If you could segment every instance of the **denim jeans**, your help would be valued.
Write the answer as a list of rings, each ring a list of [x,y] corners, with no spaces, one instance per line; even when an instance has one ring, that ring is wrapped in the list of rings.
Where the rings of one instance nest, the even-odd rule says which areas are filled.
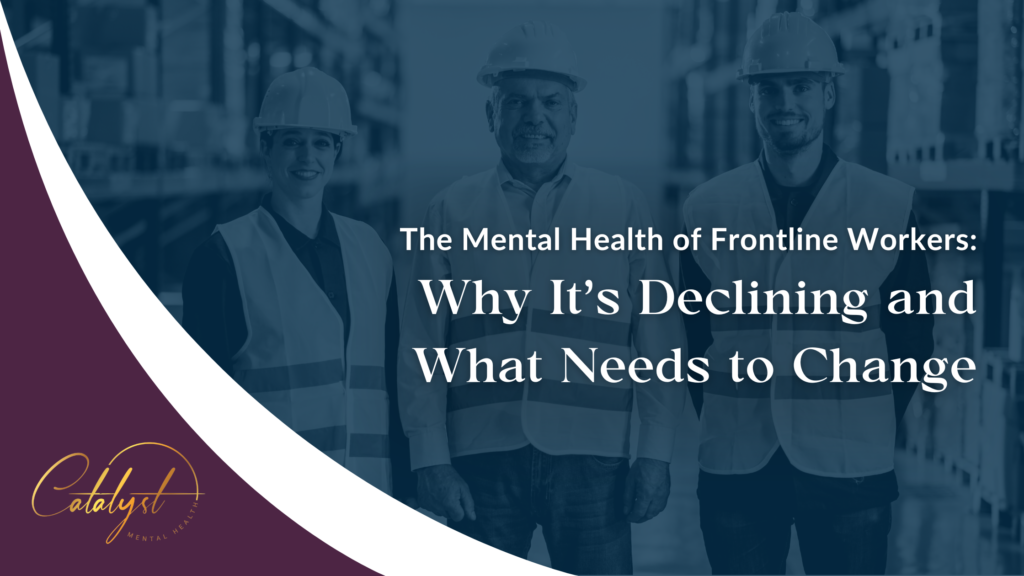
[[[790,541],[791,526],[795,521],[805,573],[810,574],[885,574],[887,538],[891,525],[891,504],[852,512],[825,512],[769,506],[755,509],[742,509],[701,502],[700,512],[701,528],[713,574],[785,574]]]
[[[792,525],[795,521],[805,571],[809,574],[883,574],[886,566],[887,539],[891,524],[891,502],[899,496],[894,472],[861,478],[828,478],[810,475],[794,468],[782,450],[778,450],[762,469],[749,474],[723,475],[700,472],[698,484],[701,526],[710,563],[715,574],[785,574]]]
[[[498,549],[523,558],[527,556],[536,526],[541,525],[549,551],[553,568],[575,574],[632,574],[631,528],[622,511],[625,481],[628,470],[628,459],[578,455],[551,456],[528,446],[515,450],[454,458],[452,464],[468,484],[475,503],[477,521],[464,520],[450,525],[455,530]]]

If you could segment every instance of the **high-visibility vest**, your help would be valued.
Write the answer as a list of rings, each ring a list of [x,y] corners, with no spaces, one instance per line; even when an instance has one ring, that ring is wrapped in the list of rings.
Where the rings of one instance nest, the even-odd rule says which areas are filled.
[[[898,251],[852,249],[846,229],[878,229],[878,236],[905,233],[914,189],[891,178],[840,160],[824,183],[801,225],[804,234],[837,235],[837,251],[714,251],[706,244],[692,254],[714,288],[734,294],[734,281],[742,280],[747,291],[752,281],[758,281],[760,315],[711,315],[714,343],[707,352],[711,377],[704,386],[699,463],[704,471],[721,474],[744,474],[761,469],[780,446],[796,468],[815,475],[834,477],[859,477],[892,471],[896,424],[890,383],[865,383],[859,376],[867,358],[888,359],[885,336],[880,329],[881,304],[879,288],[897,263]],[[729,233],[774,235],[778,231],[770,198],[759,163],[753,162],[721,175],[694,190],[683,207],[684,221],[689,230],[727,228]],[[843,309],[843,295],[849,290],[868,290],[867,321],[858,325],[845,324],[839,315],[766,315],[765,290],[789,290],[793,310],[799,281],[804,281],[809,304],[813,290],[835,290],[840,313]],[[797,353],[807,348],[840,349],[842,357],[857,361],[858,382],[832,383],[832,361],[814,352],[804,353],[801,365],[808,379],[826,378],[822,383],[807,383],[794,375],[793,362]],[[746,363],[756,357],[771,359],[775,370],[770,385],[752,382],[741,365],[742,383],[733,382],[729,358],[738,352]]]
[[[262,405],[311,444],[361,478],[389,494],[391,490],[388,427],[388,399],[384,377],[384,350],[386,303],[391,284],[392,264],[389,252],[372,229],[365,224],[333,214],[343,257],[351,323],[346,347],[344,323],[327,296],[294,253],[271,214],[263,207],[218,227],[233,258],[249,337],[233,358],[233,378]]]
[[[604,381],[599,368],[606,358],[614,356],[628,362],[632,355],[629,257],[626,252],[570,250],[571,229],[575,227],[581,235],[588,226],[594,234],[624,234],[636,212],[636,201],[621,179],[580,167],[566,191],[549,230],[534,230],[535,234],[552,233],[557,226],[563,239],[559,251],[461,250],[464,227],[476,235],[485,226],[491,235],[517,233],[495,170],[467,177],[449,187],[442,195],[445,229],[430,232],[448,233],[457,241],[448,255],[454,287],[461,291],[462,279],[481,280],[484,290],[497,290],[504,300],[505,290],[532,290],[517,323],[507,326],[499,316],[474,314],[474,293],[471,285],[457,313],[450,316],[448,335],[449,358],[455,359],[457,348],[476,349],[478,357],[493,359],[495,383],[487,383],[470,381],[468,353],[464,351],[447,393],[447,428],[450,452],[453,457],[518,448],[530,444],[549,455],[582,454],[628,458],[630,422],[634,393],[631,380],[623,370],[621,382]],[[501,360],[514,357],[523,361],[525,382],[503,383],[498,379]],[[593,361],[596,371],[593,383],[569,361],[568,382],[562,382],[566,374],[565,348],[570,349],[588,365]],[[598,314],[598,291],[617,289],[619,309],[615,315]],[[562,279],[562,315],[552,315],[555,306],[552,279]],[[581,291],[576,301],[581,314],[569,314],[566,291],[575,284]],[[531,382],[526,357],[537,352],[540,382]],[[587,280],[593,281],[593,290],[585,295]],[[505,317],[514,318],[512,310],[504,310]]]

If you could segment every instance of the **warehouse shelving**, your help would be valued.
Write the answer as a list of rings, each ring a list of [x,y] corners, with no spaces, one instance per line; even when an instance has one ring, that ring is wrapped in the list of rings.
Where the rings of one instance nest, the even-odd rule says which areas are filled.
[[[1024,164],[1016,162],[992,161],[981,159],[965,159],[937,162],[890,163],[888,173],[892,176],[920,190],[984,190],[1014,193],[1024,192]]]
[[[79,181],[88,197],[93,201],[121,200],[125,201],[156,198],[167,196],[182,197],[221,194],[269,192],[270,184],[265,173],[258,169],[215,169],[200,168],[182,170],[167,174],[140,174],[129,172],[113,174],[106,178],[94,180],[80,178]],[[348,166],[336,170],[330,185],[357,185],[364,181],[358,167]]]
[[[399,184],[401,180],[400,71],[398,38],[394,29],[396,1],[328,2],[317,0],[2,0],[38,98],[55,135],[84,190],[128,258],[155,292],[173,295],[179,287],[190,252],[210,233],[214,225],[252,209],[269,188],[249,122],[258,112],[266,88],[275,77],[298,66],[314,65],[339,79],[348,90],[359,135],[347,141],[324,198],[330,209],[368,221],[388,242],[399,212]]]

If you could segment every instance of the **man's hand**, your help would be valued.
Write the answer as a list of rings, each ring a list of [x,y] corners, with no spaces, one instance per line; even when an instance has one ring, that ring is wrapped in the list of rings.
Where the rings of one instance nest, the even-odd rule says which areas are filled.
[[[671,485],[669,466],[667,462],[642,457],[636,459],[629,471],[626,481],[625,498],[623,512],[629,521],[635,523],[642,523],[655,517],[666,507]]]
[[[468,486],[455,469],[449,464],[432,466],[416,470],[418,499],[421,506],[432,513],[445,517],[454,522],[460,522],[466,517],[474,521],[476,520],[475,505]]]

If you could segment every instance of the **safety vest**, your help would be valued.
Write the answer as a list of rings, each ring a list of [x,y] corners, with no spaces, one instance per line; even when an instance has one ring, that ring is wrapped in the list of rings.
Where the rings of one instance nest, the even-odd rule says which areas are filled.
[[[263,207],[218,227],[231,254],[237,276],[249,338],[233,358],[233,378],[262,405],[311,444],[361,478],[389,494],[391,490],[388,427],[388,399],[384,377],[384,331],[387,298],[391,284],[392,264],[388,251],[374,231],[365,224],[332,214],[342,250],[351,317],[347,347],[343,321],[326,295],[295,254],[270,213]]]
[[[471,285],[458,312],[450,317],[448,332],[449,359],[455,360],[455,348],[476,349],[478,357],[493,360],[495,383],[484,383],[485,372],[479,371],[480,382],[470,383],[468,351],[463,353],[447,393],[447,431],[452,457],[514,449],[530,444],[549,455],[582,454],[627,458],[633,393],[632,382],[624,370],[620,382],[604,381],[599,370],[604,360],[612,355],[628,362],[631,357],[631,304],[629,297],[630,262],[626,252],[571,250],[571,230],[574,226],[581,234],[588,226],[594,234],[625,234],[631,216],[635,216],[635,201],[621,179],[580,167],[566,191],[549,230],[534,230],[536,234],[561,232],[560,251],[461,250],[464,227],[476,235],[485,226],[491,235],[517,233],[495,170],[467,177],[449,187],[443,197],[444,231],[457,241],[448,255],[454,286],[461,288],[461,279],[482,280],[485,290],[498,290],[506,307],[505,290],[530,290],[526,305],[515,325],[504,324],[500,316],[474,314],[474,293]],[[501,360],[514,357],[523,361],[525,382],[503,383],[498,379]],[[598,291],[617,289],[619,309],[615,315],[598,314]],[[572,350],[585,363],[596,367],[593,383],[569,361],[567,383],[564,347]],[[566,291],[575,284],[581,290],[576,303],[582,314],[569,314]],[[562,315],[552,315],[555,306],[552,279],[562,279]],[[526,357],[537,352],[540,382],[531,382]],[[587,280],[593,281],[593,291],[585,295]],[[503,311],[506,318],[515,318],[511,309]]]
[[[840,160],[824,183],[801,225],[805,234],[837,235],[837,251],[712,251],[707,243],[693,253],[697,262],[711,283],[711,288],[735,292],[734,281],[758,282],[760,315],[711,315],[714,342],[707,352],[711,376],[704,389],[699,460],[702,470],[720,474],[746,474],[762,469],[780,445],[794,466],[811,474],[832,477],[859,477],[892,471],[896,424],[890,383],[851,382],[832,383],[832,361],[814,352],[804,353],[801,365],[809,380],[826,379],[820,383],[808,383],[794,376],[793,360],[805,348],[840,349],[842,357],[855,360],[860,370],[868,358],[888,359],[885,336],[880,329],[881,303],[879,289],[897,262],[898,251],[852,250],[846,229],[878,229],[878,236],[904,233],[911,210],[913,189],[891,178]],[[724,228],[730,233],[775,235],[778,231],[770,197],[757,161],[721,175],[694,190],[683,207],[684,221],[689,230]],[[867,320],[860,325],[845,324],[839,315],[766,315],[765,290],[789,290],[793,310],[799,281],[804,281],[809,304],[813,290],[835,290],[840,313],[844,307],[842,296],[848,290],[868,290]],[[775,370],[770,384],[752,382],[741,365],[742,383],[733,382],[729,358],[738,352],[746,363],[756,357],[770,358]]]

